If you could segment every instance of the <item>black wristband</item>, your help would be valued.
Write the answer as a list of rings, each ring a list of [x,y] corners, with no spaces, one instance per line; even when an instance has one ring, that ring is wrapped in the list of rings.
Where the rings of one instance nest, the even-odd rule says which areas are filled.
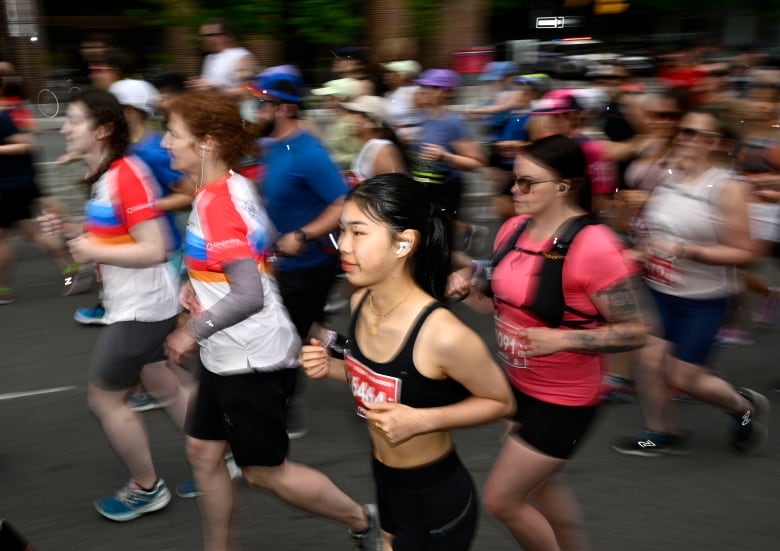
[[[308,242],[309,238],[307,234],[303,229],[300,229],[293,232],[297,239],[303,243]]]

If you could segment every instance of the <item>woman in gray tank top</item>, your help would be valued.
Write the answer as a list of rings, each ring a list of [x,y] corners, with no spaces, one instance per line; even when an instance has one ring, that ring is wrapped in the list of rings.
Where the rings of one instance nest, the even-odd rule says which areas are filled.
[[[717,161],[723,150],[724,129],[715,114],[704,110],[692,110],[683,116],[669,156],[665,177],[655,188],[644,211],[644,232],[639,247],[645,270],[645,279],[652,294],[659,317],[658,327],[640,354],[641,390],[646,428],[637,437],[620,440],[613,446],[618,452],[643,456],[685,452],[676,423],[669,414],[666,385],[727,412],[733,419],[732,446],[741,451],[753,451],[766,441],[769,403],[761,394],[746,388],[738,389],[725,380],[712,374],[703,367],[725,314],[729,300],[739,291],[738,268],[751,264],[758,250],[751,237],[747,205],[748,189]]]

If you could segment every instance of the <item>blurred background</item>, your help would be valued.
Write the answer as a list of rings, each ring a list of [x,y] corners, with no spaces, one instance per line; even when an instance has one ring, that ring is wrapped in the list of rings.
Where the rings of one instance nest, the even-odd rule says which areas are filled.
[[[653,74],[667,57],[694,46],[715,56],[732,58],[757,51],[773,59],[780,35],[780,0],[685,0],[396,0],[135,0],[62,2],[58,0],[2,0],[5,19],[0,28],[0,60],[13,63],[24,80],[29,100],[36,104],[41,90],[50,90],[62,101],[76,87],[87,85],[89,60],[102,48],[121,48],[134,53],[134,72],[150,80],[156,74],[174,71],[189,76],[199,74],[203,54],[197,26],[210,17],[222,16],[230,19],[240,43],[254,54],[259,68],[284,63],[298,64],[311,84],[327,80],[334,49],[348,45],[365,47],[370,65],[398,59],[416,59],[425,67],[451,67],[467,77],[478,74],[486,63],[493,60],[513,60],[525,71],[541,70],[557,76],[575,78],[586,70],[582,62],[569,63],[569,56],[616,56],[637,74]],[[52,97],[43,93],[41,103]]]

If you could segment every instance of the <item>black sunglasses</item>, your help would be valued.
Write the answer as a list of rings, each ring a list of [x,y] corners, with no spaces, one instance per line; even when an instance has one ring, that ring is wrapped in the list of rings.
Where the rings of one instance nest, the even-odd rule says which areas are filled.
[[[712,131],[708,131],[696,129],[688,127],[680,127],[678,130],[678,136],[688,139],[692,139],[700,137],[705,138],[715,138],[720,137],[720,133]]]
[[[652,116],[652,117],[659,120],[672,121],[676,121],[682,119],[682,113],[678,111],[668,110],[653,110],[649,112]]]

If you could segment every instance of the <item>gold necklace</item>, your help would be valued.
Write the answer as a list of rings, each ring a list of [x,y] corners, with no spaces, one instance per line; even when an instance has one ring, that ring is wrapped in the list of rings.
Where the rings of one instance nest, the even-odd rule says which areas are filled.
[[[403,303],[408,299],[415,286],[411,286],[409,290],[403,298],[383,314],[377,311],[373,303],[373,296],[371,293],[368,298],[369,306],[370,310],[375,319],[374,323],[368,325],[368,331],[370,335],[378,335],[378,323],[389,316],[391,314]]]

